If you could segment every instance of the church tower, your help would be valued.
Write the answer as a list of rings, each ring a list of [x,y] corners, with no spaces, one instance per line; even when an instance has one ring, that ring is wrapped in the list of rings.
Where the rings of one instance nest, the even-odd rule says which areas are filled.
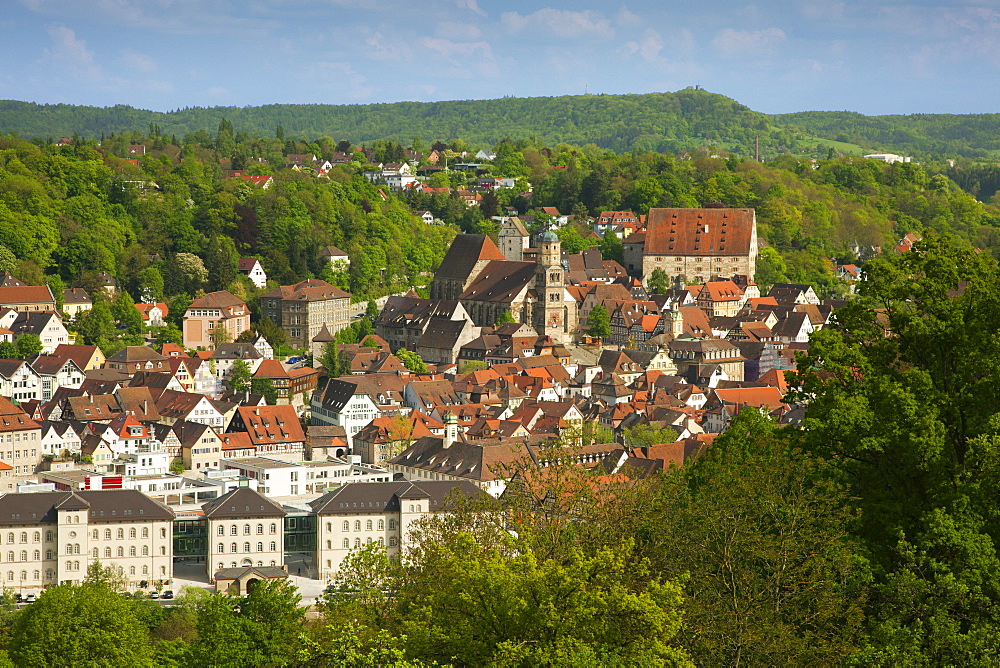
[[[538,297],[532,324],[539,334],[561,342],[568,342],[572,329],[569,308],[565,300],[565,280],[561,260],[561,243],[559,238],[552,230],[547,230],[541,237],[535,275],[535,291]]]

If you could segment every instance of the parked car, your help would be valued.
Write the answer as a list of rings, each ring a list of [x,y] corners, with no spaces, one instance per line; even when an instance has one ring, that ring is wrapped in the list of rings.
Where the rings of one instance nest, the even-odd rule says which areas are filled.
[[[152,599],[159,599],[160,595],[159,592],[155,591],[151,591],[149,594],[149,598]]]
[[[161,598],[164,599],[174,599],[174,594],[171,590],[167,590],[162,593]]]
[[[36,595],[33,593],[31,593],[27,595],[25,599],[25,603],[34,603],[37,599],[36,600]]]
[[[300,356],[296,356],[294,357],[288,358],[287,363],[290,364],[294,364],[303,360],[305,358]]]

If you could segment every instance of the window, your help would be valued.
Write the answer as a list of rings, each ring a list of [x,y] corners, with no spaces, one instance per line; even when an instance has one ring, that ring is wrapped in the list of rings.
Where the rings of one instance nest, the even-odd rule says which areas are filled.
[[[106,547],[104,553],[105,558],[111,558],[112,556],[112,550],[110,547]]]
[[[258,542],[257,545],[257,552],[262,552],[263,550],[263,542]]]
[[[124,539],[124,530],[120,527],[117,531],[117,539],[122,540],[120,539]]]
[[[35,531],[33,535],[33,542],[40,542],[40,532],[36,531]]]
[[[251,550],[251,545],[249,542],[245,542],[244,545],[244,552],[248,554]]]
[[[231,545],[230,551],[231,553],[235,553],[239,550],[238,549],[237,543],[233,542]]]
[[[96,559],[99,558],[99,548],[94,547],[92,551],[92,557]]]
[[[394,537],[390,537],[389,542],[389,546],[392,547],[396,546],[396,538]]]
[[[137,554],[136,547],[134,546],[130,546],[129,551],[129,556],[134,558]]]
[[[249,524],[245,524],[244,527],[244,532],[243,530],[244,535],[250,535],[251,533],[251,527]]]
[[[272,552],[277,550],[276,542],[272,541],[270,544],[270,551],[272,551]]]
[[[14,534],[15,533],[11,532],[7,534],[7,543],[14,543],[15,541]]]
[[[361,521],[356,519],[354,529],[356,531],[361,531]]]
[[[217,533],[221,536],[225,534],[224,526],[220,525],[218,528]]]
[[[166,528],[161,528],[160,531],[160,536],[165,539],[167,536],[167,532]]]
[[[94,529],[92,533],[92,539],[95,540],[99,540],[99,536],[100,534],[98,529]]]
[[[231,526],[230,531],[230,535],[234,535],[232,536],[238,535],[238,529],[236,524],[235,524]]]
[[[129,532],[129,537],[130,539],[134,539],[137,537],[137,533],[135,528],[131,528]]]
[[[160,555],[162,556],[166,556],[166,546],[161,546],[160,549]]]
[[[33,560],[36,561],[40,560],[40,551],[36,549],[36,550],[33,551]]]
[[[354,543],[354,547],[356,547],[356,548],[361,546],[361,543],[360,538],[355,538]]]
[[[327,532],[331,532],[332,530],[332,524],[329,522],[327,522],[326,525],[326,530]]]
[[[111,540],[112,536],[112,533],[110,529],[106,529],[104,532],[104,539],[107,540]]]
[[[380,519],[378,522],[378,530],[384,530],[384,521]]]
[[[117,557],[122,558],[120,557],[124,557],[124,548],[122,547],[118,547],[117,550]]]
[[[263,524],[257,524],[256,531],[258,535],[262,535],[264,532]]]
[[[390,519],[389,522],[389,529],[391,530],[395,530],[396,528],[396,522],[394,519]]]
[[[343,548],[345,549],[349,549],[350,547],[350,539],[348,538],[344,538],[343,541]]]
[[[343,531],[349,531],[350,527],[350,525],[349,521],[344,521],[343,524]]]
[[[277,526],[274,522],[270,526],[270,533],[273,534],[277,533]]]
[[[223,543],[219,543],[217,547],[217,552],[220,553],[224,553],[225,551],[224,545]]]
[[[373,528],[373,524],[372,520],[367,520],[366,525],[366,530],[371,531]]]
[[[142,568],[142,574],[144,575],[148,575],[148,566],[144,565]]]
[[[147,545],[143,545],[142,548],[142,556],[148,556],[149,549]]]
[[[51,542],[53,538],[53,536],[52,531],[47,531],[46,534],[46,539],[45,537],[46,542]],[[108,538],[110,538],[110,534],[109,532]]]
[[[20,537],[20,542],[23,543],[27,543],[28,541],[28,536],[27,532],[21,532]]]
[[[136,572],[135,566],[131,566],[129,570],[129,574],[133,576],[137,573]]]
[[[50,561],[53,557],[53,553],[51,549],[47,550],[46,551],[46,556],[45,558]]]
[[[149,537],[149,531],[148,527],[144,527],[142,530],[142,538],[144,539],[148,539]]]

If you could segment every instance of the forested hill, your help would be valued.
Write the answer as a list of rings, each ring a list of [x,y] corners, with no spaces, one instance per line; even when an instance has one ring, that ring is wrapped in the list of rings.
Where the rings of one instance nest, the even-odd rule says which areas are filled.
[[[253,107],[189,108],[166,113],[141,110],[121,105],[105,108],[59,104],[45,105],[14,101],[0,101],[0,133],[16,133],[23,137],[69,137],[75,133],[87,138],[133,131],[145,132],[154,123],[162,135],[182,137],[201,130],[214,133],[223,117],[238,131],[271,137],[280,124],[286,136],[317,137],[325,135],[358,143],[394,138],[408,143],[416,136],[428,141],[461,139],[473,146],[492,146],[505,137],[520,139],[532,137],[541,144],[554,145],[563,142],[582,146],[591,143],[613,151],[652,150],[659,152],[678,152],[710,144],[747,156],[753,155],[756,136],[763,151],[770,155],[792,151],[796,141],[792,133],[772,125],[767,117],[729,98],[698,89],[687,89],[675,92],[634,95],[595,95],[454,101],[425,103],[417,102],[359,105],[301,105],[281,104]]]
[[[1000,114],[927,114],[868,116],[850,111],[828,112],[810,111],[771,116],[769,120],[779,126],[802,128],[812,135],[871,148],[910,154],[939,154],[970,157],[996,157],[1000,147]]]

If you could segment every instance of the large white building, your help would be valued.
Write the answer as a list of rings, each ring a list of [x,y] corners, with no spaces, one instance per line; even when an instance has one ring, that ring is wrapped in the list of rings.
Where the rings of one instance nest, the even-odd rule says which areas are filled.
[[[136,587],[142,580],[150,583],[170,580],[173,576],[172,531],[173,511],[135,490],[119,490],[13,493],[0,497],[0,574],[4,588],[32,589],[64,583],[80,583],[86,576],[88,565],[99,560],[103,566],[120,568],[129,586]]]
[[[320,579],[332,577],[338,570],[343,560],[351,550],[373,543],[385,545],[389,556],[397,555],[407,544],[413,523],[430,514],[446,510],[449,498],[453,491],[470,496],[482,494],[472,482],[436,481],[423,481],[417,482],[397,481],[392,482],[345,485],[324,495],[310,504],[317,516],[316,563]]]

